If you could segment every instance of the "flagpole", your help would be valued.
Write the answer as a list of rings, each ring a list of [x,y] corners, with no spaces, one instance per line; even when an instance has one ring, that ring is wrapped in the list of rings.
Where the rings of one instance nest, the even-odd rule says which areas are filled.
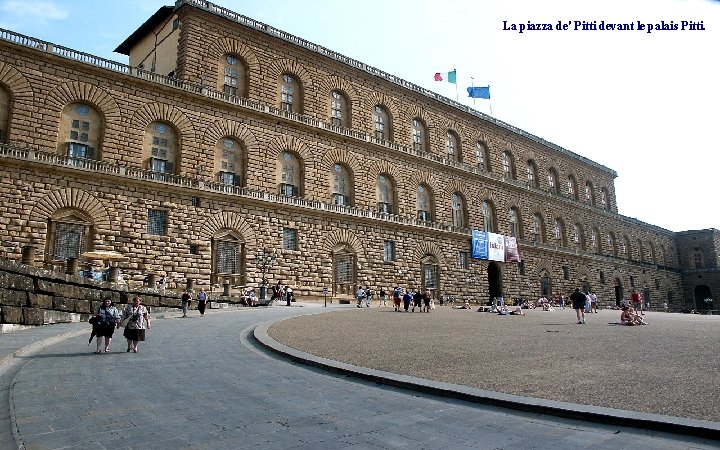
[[[490,114],[493,118],[494,116],[492,108],[492,101],[490,97],[489,102],[490,110]],[[490,87],[490,85],[489,84],[488,87],[488,91]]]
[[[456,102],[459,102],[459,97],[457,83],[457,74],[456,69],[453,69],[453,72],[455,72],[455,77],[456,94]]]
[[[474,77],[471,77],[471,90],[474,90]],[[473,108],[476,109],[476,100],[474,96],[473,99]]]

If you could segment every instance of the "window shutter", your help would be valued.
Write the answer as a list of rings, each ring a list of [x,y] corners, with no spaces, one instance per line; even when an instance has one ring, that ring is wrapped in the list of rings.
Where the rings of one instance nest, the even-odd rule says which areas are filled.
[[[94,148],[92,147],[87,147],[86,150],[86,158],[89,159],[93,160],[96,159],[96,153]]]
[[[167,161],[165,165],[165,173],[172,174],[174,173],[174,167],[173,162]]]

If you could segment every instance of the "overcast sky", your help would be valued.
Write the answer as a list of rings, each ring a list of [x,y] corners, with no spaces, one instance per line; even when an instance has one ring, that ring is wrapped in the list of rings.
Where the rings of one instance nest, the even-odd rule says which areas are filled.
[[[607,0],[600,2],[569,0],[354,0],[215,0],[217,4],[376,67],[448,97],[473,106],[464,89],[471,85],[490,85],[493,116],[617,171],[615,182],[619,213],[674,231],[720,227],[720,209],[717,205],[718,184],[715,168],[720,147],[713,132],[718,126],[720,99],[720,1],[708,0]],[[0,27],[113,60],[127,63],[127,58],[112,51],[160,6],[174,4],[169,0],[0,0]],[[634,24],[634,31],[574,30],[576,21]],[[527,22],[553,25],[553,31],[504,30]],[[434,73],[457,70],[457,86],[432,80]],[[662,23],[678,25],[678,30],[648,30],[647,24],[657,25]],[[490,114],[490,100],[476,100],[474,108]],[[705,30],[682,30],[683,21],[701,23]],[[567,30],[555,30],[557,23],[569,25]],[[638,22],[647,26],[638,31]]]

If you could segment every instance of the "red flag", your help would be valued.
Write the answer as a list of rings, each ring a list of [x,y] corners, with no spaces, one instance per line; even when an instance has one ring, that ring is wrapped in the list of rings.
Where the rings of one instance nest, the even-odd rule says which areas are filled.
[[[443,81],[443,79],[441,73],[435,73],[434,78],[435,81]]]

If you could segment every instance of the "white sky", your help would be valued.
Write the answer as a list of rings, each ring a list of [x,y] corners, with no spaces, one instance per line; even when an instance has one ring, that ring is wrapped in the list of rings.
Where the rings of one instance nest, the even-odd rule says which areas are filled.
[[[215,0],[215,3],[455,99],[455,85],[433,81],[434,73],[457,69],[459,101],[473,106],[464,89],[472,84],[491,86],[493,116],[617,171],[616,187],[619,213],[674,231],[720,227],[720,209],[714,204],[719,190],[714,170],[720,149],[712,133],[718,123],[720,100],[720,0],[607,0],[600,2],[573,0],[312,0]],[[0,0],[0,27],[113,60],[128,62],[125,56],[111,52],[159,7],[175,3],[171,0]],[[503,31],[503,21],[513,24],[568,22],[577,20],[635,24],[636,31],[573,31],[512,31]],[[637,31],[637,22],[657,24],[662,20],[680,25],[682,21],[702,21],[706,31]],[[489,114],[489,101],[476,99],[476,109]]]

